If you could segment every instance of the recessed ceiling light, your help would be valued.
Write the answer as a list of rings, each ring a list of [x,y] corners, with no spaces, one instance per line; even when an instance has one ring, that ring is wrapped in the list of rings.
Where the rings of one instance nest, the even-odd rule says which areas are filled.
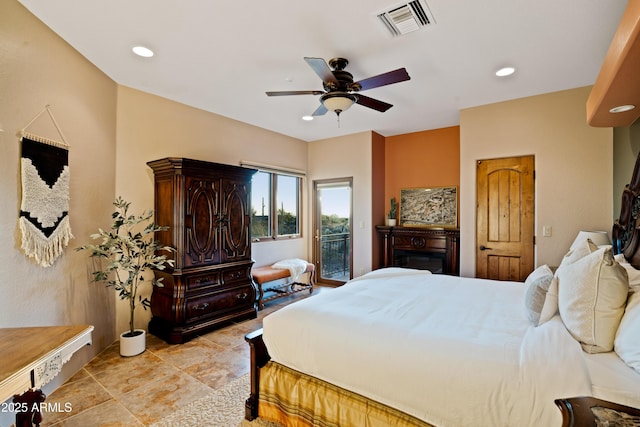
[[[154,52],[148,48],[143,46],[136,46],[132,48],[132,50],[136,55],[147,58],[154,56]]]
[[[302,117],[302,120],[308,121],[312,121],[314,119],[313,116],[312,116],[307,115]]]
[[[511,67],[504,67],[495,72],[496,76],[501,77],[508,76],[514,73],[515,72],[515,68]]]
[[[635,105],[627,104],[629,105],[623,105],[614,107],[609,110],[610,113],[619,113],[629,111],[634,109],[635,107]]]

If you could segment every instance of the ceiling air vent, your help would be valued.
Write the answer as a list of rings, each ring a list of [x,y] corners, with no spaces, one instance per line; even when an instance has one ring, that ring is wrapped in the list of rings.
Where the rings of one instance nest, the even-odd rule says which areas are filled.
[[[422,1],[414,0],[400,6],[397,6],[390,10],[384,12],[377,15],[380,20],[394,37],[408,33],[419,29],[425,26],[436,23],[428,8]]]

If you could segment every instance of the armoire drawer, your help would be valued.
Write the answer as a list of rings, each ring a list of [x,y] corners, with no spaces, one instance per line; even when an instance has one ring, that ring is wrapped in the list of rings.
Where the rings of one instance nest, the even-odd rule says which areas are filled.
[[[220,271],[213,271],[205,274],[190,276],[186,279],[187,290],[196,290],[205,287],[220,285]]]
[[[250,267],[244,266],[236,268],[226,269],[222,271],[222,283],[225,284],[232,283],[238,281],[245,281],[249,280]]]
[[[217,292],[188,299],[186,303],[186,318],[191,321],[197,318],[201,318],[210,314],[242,306],[252,305],[255,298],[255,290],[251,284],[219,292]]]

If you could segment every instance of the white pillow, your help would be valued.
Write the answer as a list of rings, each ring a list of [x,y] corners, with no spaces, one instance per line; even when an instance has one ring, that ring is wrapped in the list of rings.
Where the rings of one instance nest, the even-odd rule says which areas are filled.
[[[620,265],[624,267],[627,272],[629,281],[629,286],[636,291],[640,291],[640,270],[634,268],[626,259],[623,254],[618,254],[613,257]]]
[[[558,311],[558,280],[549,267],[545,265],[540,267],[530,274],[525,283],[528,287],[525,296],[525,314],[527,318],[534,326],[538,326],[550,320]],[[569,265],[597,250],[598,248],[590,239],[586,239],[580,242],[563,257],[560,265]],[[549,272],[552,276],[552,280],[547,281]],[[540,280],[534,285],[533,281]],[[537,270],[542,268],[542,272]]]
[[[624,314],[621,321],[615,338],[614,349],[620,358],[629,366],[640,373],[640,293],[634,292],[629,297]]]
[[[626,270],[613,259],[611,248],[602,248],[568,265],[561,265],[556,272],[558,280],[558,302],[560,315],[567,328],[576,340],[580,342],[585,352],[590,353],[607,352],[613,350],[615,335],[623,314],[628,294],[628,280]]]
[[[571,264],[584,257],[598,250],[598,248],[590,239],[586,239],[576,244],[574,248],[569,250],[567,254],[561,259],[560,267]]]
[[[525,281],[526,290],[524,302],[525,306],[525,314],[530,323],[535,326],[541,325],[553,317],[558,310],[557,287],[557,283],[551,270],[547,265],[542,265],[532,272]]]

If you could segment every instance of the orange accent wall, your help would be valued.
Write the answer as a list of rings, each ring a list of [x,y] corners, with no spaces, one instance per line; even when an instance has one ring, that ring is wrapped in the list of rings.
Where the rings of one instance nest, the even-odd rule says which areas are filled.
[[[400,202],[400,189],[405,188],[446,186],[460,186],[460,126],[451,127],[392,136],[385,139],[385,209],[388,213],[390,197],[395,197]]]
[[[379,225],[384,223],[384,219],[386,215],[385,210],[385,194],[383,190],[385,186],[385,137],[384,137],[372,131],[372,187],[373,191],[372,198],[372,216],[374,225]],[[381,243],[376,229],[372,226],[372,268],[376,269],[380,267],[381,249]]]

